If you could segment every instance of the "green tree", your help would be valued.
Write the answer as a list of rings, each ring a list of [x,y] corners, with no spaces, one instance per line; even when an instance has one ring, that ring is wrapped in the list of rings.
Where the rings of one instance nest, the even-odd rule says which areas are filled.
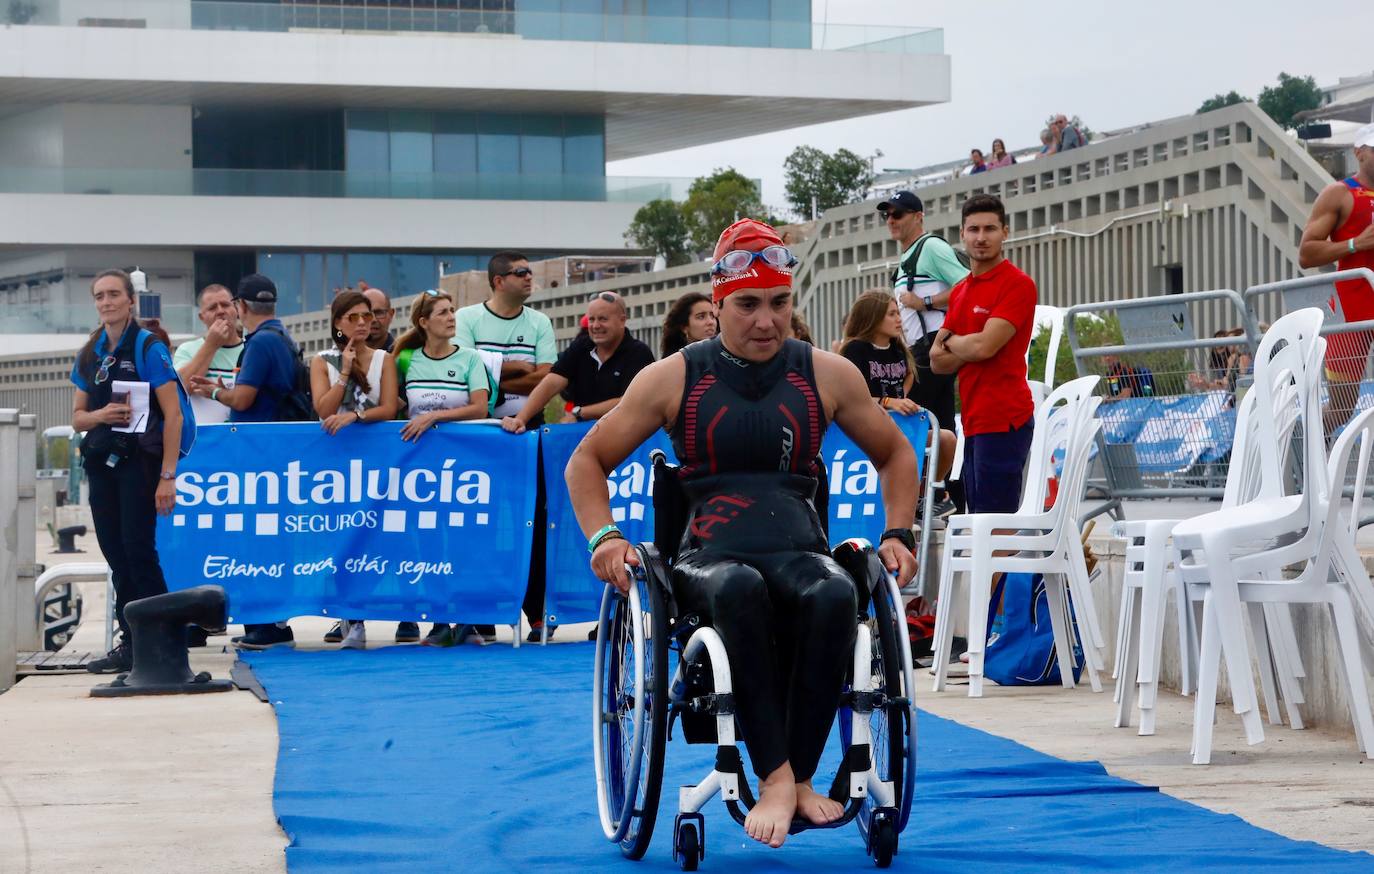
[[[711,175],[697,178],[691,185],[682,208],[688,228],[691,247],[695,252],[709,252],[713,249],[721,231],[738,219],[748,217],[766,221],[772,218],[762,203],[758,184],[733,168],[718,168]]]
[[[1243,96],[1236,91],[1232,90],[1225,94],[1217,94],[1206,100],[1200,105],[1195,114],[1202,114],[1233,105],[1249,101],[1249,98]]]
[[[799,146],[784,160],[786,196],[793,210],[805,219],[811,216],[813,201],[818,214],[835,207],[861,200],[876,179],[868,160],[847,149],[841,148],[832,155],[812,146]]]
[[[1266,87],[1259,93],[1258,106],[1278,124],[1285,129],[1294,129],[1298,123],[1294,117],[1298,113],[1320,107],[1323,101],[1323,94],[1312,76],[1298,77],[1280,72],[1277,86]]]
[[[651,250],[657,255],[663,256],[668,266],[676,266],[692,261],[692,254],[689,248],[690,229],[682,208],[670,199],[656,199],[647,203],[638,210],[624,236],[640,248]]]

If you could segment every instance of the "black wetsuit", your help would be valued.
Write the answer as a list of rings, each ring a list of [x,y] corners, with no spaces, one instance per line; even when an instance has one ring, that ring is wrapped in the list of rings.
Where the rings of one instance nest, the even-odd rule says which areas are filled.
[[[791,339],[768,363],[747,363],[731,355],[718,337],[685,347],[686,373],[682,405],[671,433],[691,511],[673,574],[675,595],[683,609],[700,613],[721,636],[730,659],[737,715],[754,770],[762,778],[789,761],[798,782],[813,776],[837,709],[856,626],[856,594],[853,582],[830,557],[826,537],[814,505],[820,444],[827,425],[814,375],[811,346]]]

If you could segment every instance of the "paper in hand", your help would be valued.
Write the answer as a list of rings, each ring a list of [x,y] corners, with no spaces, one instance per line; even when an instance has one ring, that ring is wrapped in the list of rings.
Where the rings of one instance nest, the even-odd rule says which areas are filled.
[[[115,380],[112,384],[112,399],[117,398],[122,394],[128,396],[126,401],[132,410],[129,424],[122,426],[112,426],[113,431],[123,433],[144,433],[147,427],[150,407],[150,385],[146,382]]]

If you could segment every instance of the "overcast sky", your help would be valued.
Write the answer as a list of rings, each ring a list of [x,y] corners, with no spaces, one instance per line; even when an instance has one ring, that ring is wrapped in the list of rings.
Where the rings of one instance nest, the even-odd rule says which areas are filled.
[[[1035,145],[1045,117],[1054,112],[1077,113],[1090,128],[1100,131],[1190,113],[1207,97],[1234,89],[1253,99],[1282,72],[1314,76],[1321,86],[1374,70],[1368,39],[1371,22],[1363,4],[1306,4],[1283,0],[1159,0],[1125,3],[1114,0],[993,0],[979,4],[962,0],[812,0],[815,21],[943,27],[945,51],[952,59],[952,96],[946,104],[803,128],[609,163],[610,175],[700,176],[726,165],[763,180],[765,204],[785,208],[781,163],[795,146],[806,143],[831,152],[843,146],[865,156],[880,148],[879,168],[911,168],[957,159],[1001,136],[1012,150]]]

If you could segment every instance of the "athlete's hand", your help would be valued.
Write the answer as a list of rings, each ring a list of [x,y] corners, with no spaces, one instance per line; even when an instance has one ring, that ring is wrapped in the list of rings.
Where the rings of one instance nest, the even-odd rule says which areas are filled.
[[[637,552],[628,540],[621,538],[614,538],[601,544],[591,557],[591,568],[595,576],[605,582],[613,584],[621,593],[628,593],[631,582],[631,578],[626,566],[638,567],[640,563]]]
[[[1357,251],[1368,251],[1374,248],[1374,224],[1370,224],[1354,238],[1355,247]]]
[[[881,542],[877,550],[886,570],[896,573],[899,588],[905,586],[915,577],[917,567],[915,556],[899,541],[893,538],[888,538]]]

